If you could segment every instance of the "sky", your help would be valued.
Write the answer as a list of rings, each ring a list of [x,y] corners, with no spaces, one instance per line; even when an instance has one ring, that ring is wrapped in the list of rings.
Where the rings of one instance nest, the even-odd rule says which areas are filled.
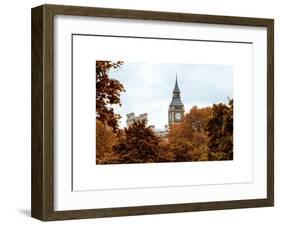
[[[133,112],[137,115],[144,113],[148,113],[148,125],[155,125],[156,129],[161,129],[168,124],[168,108],[172,98],[173,89],[175,85],[176,75],[178,80],[178,85],[181,92],[181,98],[187,113],[194,105],[201,107],[211,106],[215,103],[228,103],[228,98],[233,98],[233,65],[218,65],[196,64],[141,63],[135,62],[125,62],[120,68],[109,72],[110,77],[118,80],[124,85],[126,92],[121,93],[121,107],[117,106],[113,106],[115,113],[121,114],[120,127],[122,128],[126,126],[126,114]]]

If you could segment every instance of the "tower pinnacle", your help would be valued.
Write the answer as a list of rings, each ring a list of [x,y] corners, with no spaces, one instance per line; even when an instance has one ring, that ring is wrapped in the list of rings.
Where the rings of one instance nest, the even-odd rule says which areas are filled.
[[[184,106],[181,100],[179,86],[178,88],[177,73],[176,76],[175,87],[174,85],[172,100],[169,106],[168,115],[169,126],[173,123],[177,123],[181,121],[184,115]]]
[[[177,78],[177,73],[176,75],[176,80],[174,90],[173,92],[180,92],[178,85]]]

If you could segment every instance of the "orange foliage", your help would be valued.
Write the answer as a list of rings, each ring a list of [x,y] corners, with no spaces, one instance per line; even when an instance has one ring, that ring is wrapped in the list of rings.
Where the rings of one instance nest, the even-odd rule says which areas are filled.
[[[119,163],[141,163],[156,162],[161,161],[159,158],[159,153],[161,152],[159,142],[160,140],[149,127],[147,127],[144,120],[140,121],[135,122],[127,128],[124,129],[123,135],[119,138],[118,143],[114,148],[115,153],[119,156]]]
[[[151,128],[147,127],[144,121],[135,122],[129,127],[121,131],[118,127],[118,123],[120,116],[113,111],[112,105],[116,104],[121,106],[120,97],[121,93],[125,91],[123,86],[119,81],[109,77],[109,71],[112,69],[117,69],[121,66],[123,62],[119,61],[115,63],[108,61],[96,61],[96,161],[97,164],[139,163],[160,162],[208,161],[209,160],[228,160],[233,159],[233,100],[230,100],[228,105],[224,104],[215,104],[211,107],[201,108],[194,106],[184,117],[180,123],[172,124],[169,129],[167,137],[163,138],[157,137]]]
[[[208,146],[209,150],[208,157],[209,160],[233,160],[233,100],[229,100],[229,105],[221,104],[214,104],[212,114],[208,121],[206,127],[206,131],[208,135]]]
[[[118,80],[110,78],[108,73],[112,69],[117,69],[122,65],[122,61],[118,61],[114,63],[110,61],[96,61],[96,118],[101,121],[105,123],[109,126],[113,128],[114,132],[118,130],[118,120],[120,119],[120,115],[114,113],[112,105],[116,104],[121,106],[120,98],[121,92],[124,92],[125,90],[122,84]]]
[[[96,122],[96,164],[100,164],[112,162],[116,157],[113,152],[112,147],[116,144],[117,140],[116,136],[113,132],[112,128],[108,126],[102,122],[98,120]]]
[[[207,149],[207,135],[205,131],[205,126],[212,112],[212,108],[209,107],[200,109],[195,106],[190,110],[190,112],[186,114],[182,122],[177,124],[173,124],[170,129],[168,136],[169,143],[168,147],[176,156],[174,161],[200,161],[207,160],[208,156]]]

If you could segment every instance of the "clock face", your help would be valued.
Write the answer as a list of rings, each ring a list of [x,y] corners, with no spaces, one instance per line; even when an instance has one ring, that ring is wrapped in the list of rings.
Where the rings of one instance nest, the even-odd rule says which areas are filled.
[[[176,120],[180,120],[181,118],[181,114],[180,113],[176,113],[175,116]]]

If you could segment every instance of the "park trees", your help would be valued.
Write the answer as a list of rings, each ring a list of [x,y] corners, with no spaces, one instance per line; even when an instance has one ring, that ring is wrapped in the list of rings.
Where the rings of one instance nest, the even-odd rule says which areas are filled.
[[[208,160],[229,160],[233,159],[233,100],[229,100],[228,105],[220,103],[221,104],[214,104],[212,110],[212,114],[207,123],[206,128],[207,133],[208,137],[208,150],[209,148]]]
[[[114,162],[116,158],[115,154],[112,149],[112,147],[116,144],[117,140],[116,134],[114,133],[112,128],[105,123],[104,123],[97,119],[96,124],[96,163],[99,164]]]
[[[113,147],[115,152],[119,157],[119,161],[122,163],[136,163],[153,162],[157,162],[159,159],[159,155],[161,151],[159,144],[160,140],[149,127],[147,127],[144,120],[140,121],[135,122],[127,128],[124,129],[123,133],[120,137],[117,145]]]
[[[121,106],[120,97],[121,93],[125,91],[123,85],[117,80],[109,77],[109,71],[113,69],[118,69],[122,65],[122,61],[113,62],[111,61],[96,61],[96,119],[106,124],[112,128],[115,133],[118,129],[118,120],[120,119],[120,115],[114,113],[112,105],[116,104]]]
[[[99,164],[114,162],[117,157],[114,153],[112,149],[117,140],[118,122],[120,115],[114,113],[112,105],[116,104],[121,105],[120,98],[121,93],[125,91],[123,85],[117,80],[109,77],[109,71],[113,69],[117,69],[123,65],[121,61],[114,62],[110,61],[96,61],[96,163]]]
[[[208,119],[212,112],[212,108],[208,107],[204,108],[199,108],[195,105],[190,111],[190,112],[186,114],[181,123],[171,125],[169,135],[168,133],[169,147],[168,147],[175,155],[175,161],[200,161],[207,160],[208,156],[207,139],[207,135],[205,130],[205,126]]]
[[[162,138],[158,137],[151,128],[147,127],[145,121],[137,121],[123,130],[119,128],[118,122],[121,117],[114,112],[114,105],[121,105],[121,94],[126,91],[121,82],[109,76],[111,70],[117,70],[122,66],[123,62],[119,61],[115,62],[109,61],[96,61],[96,164],[138,163],[161,162],[207,161],[210,160],[229,160],[233,159],[233,100],[229,100],[229,104],[219,103],[210,107],[200,108],[193,106],[188,113],[185,114],[181,122],[170,125],[169,131],[166,137]]]

